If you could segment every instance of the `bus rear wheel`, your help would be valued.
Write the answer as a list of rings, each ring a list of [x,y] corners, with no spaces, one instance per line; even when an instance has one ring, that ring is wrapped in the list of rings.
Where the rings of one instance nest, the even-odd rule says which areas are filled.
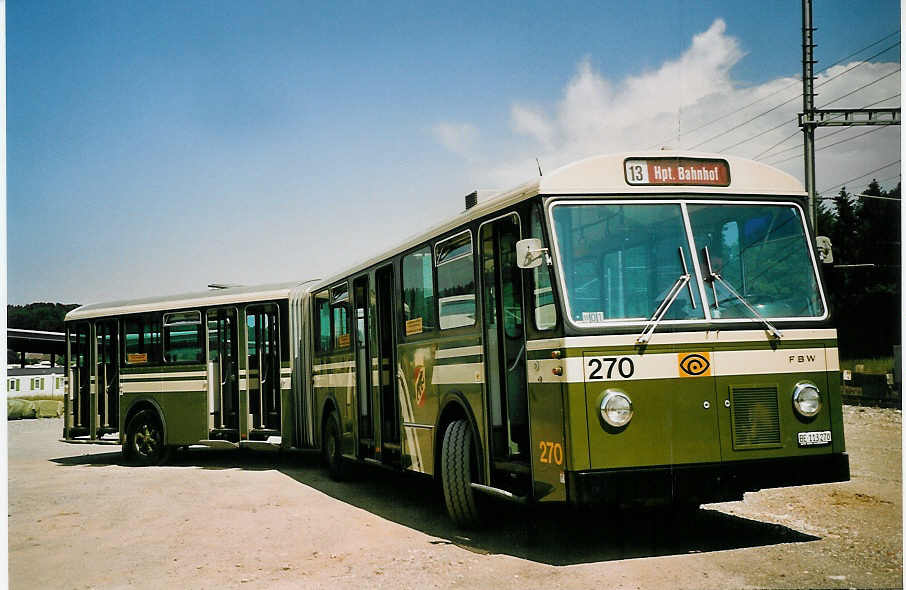
[[[136,464],[146,466],[157,465],[165,462],[169,456],[169,450],[164,443],[163,429],[160,419],[155,412],[148,410],[142,410],[135,415],[129,423],[126,442],[128,449],[127,457]]]
[[[447,510],[454,523],[464,528],[474,528],[480,524],[479,512],[474,491],[471,486],[473,474],[473,458],[471,429],[465,420],[457,420],[450,423],[445,432],[442,446],[441,467],[442,486]]]
[[[348,476],[345,461],[342,456],[339,421],[336,412],[331,412],[327,419],[323,430],[322,451],[325,465],[327,466],[330,477],[336,481],[343,481]]]

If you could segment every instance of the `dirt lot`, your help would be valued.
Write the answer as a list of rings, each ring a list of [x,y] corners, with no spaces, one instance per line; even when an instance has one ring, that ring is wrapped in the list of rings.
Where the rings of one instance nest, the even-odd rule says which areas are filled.
[[[530,511],[495,505],[494,526],[486,532],[466,534],[449,524],[439,495],[430,480],[365,470],[356,481],[339,484],[328,479],[313,455],[191,450],[178,454],[171,466],[139,469],[122,465],[118,447],[60,444],[61,421],[53,419],[9,422],[9,547],[10,583],[13,588],[322,588],[655,588],[902,587],[901,412],[848,406],[845,411],[847,444],[851,458],[852,482],[748,493],[744,502],[707,505],[687,520],[670,522],[654,517],[616,512],[589,517],[564,510]]]

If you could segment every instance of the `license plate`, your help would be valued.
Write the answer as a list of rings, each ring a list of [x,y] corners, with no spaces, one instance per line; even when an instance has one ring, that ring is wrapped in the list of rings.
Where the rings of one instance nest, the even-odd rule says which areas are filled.
[[[829,444],[831,443],[831,431],[818,431],[816,432],[802,432],[798,433],[798,442],[799,446],[811,446]]]

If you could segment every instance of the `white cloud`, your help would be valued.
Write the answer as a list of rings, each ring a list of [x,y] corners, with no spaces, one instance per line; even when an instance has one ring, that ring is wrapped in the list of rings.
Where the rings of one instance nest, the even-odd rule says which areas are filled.
[[[507,154],[506,159],[469,158],[479,169],[472,175],[488,185],[507,186],[526,180],[534,168],[534,158],[540,155],[545,171],[592,154],[666,147],[760,158],[802,178],[801,135],[795,118],[802,108],[801,83],[795,76],[780,77],[753,87],[743,85],[732,77],[732,68],[745,55],[738,41],[727,33],[724,21],[718,18],[707,30],[694,36],[688,48],[678,57],[649,72],[613,81],[592,66],[590,58],[582,59],[554,105],[535,105],[515,101],[510,108],[511,137],[500,138],[495,154]],[[860,138],[822,149],[835,142],[875,128],[820,128],[817,133],[817,189],[827,188],[899,158],[900,135],[898,126],[876,130]],[[900,93],[899,63],[852,63],[835,66],[816,76],[816,106],[829,108],[899,106],[899,97],[872,105]],[[462,144],[478,135],[477,128],[463,123],[443,133],[435,127],[435,133],[450,150],[463,155]],[[872,176],[879,179],[899,174],[899,163]],[[867,184],[870,179],[854,182],[853,186]],[[864,86],[856,92],[838,101],[834,100]]]
[[[472,156],[475,141],[477,140],[479,133],[477,127],[469,123],[456,123],[443,122],[434,125],[431,130],[436,139],[445,147],[452,152],[464,157],[468,158]]]
[[[514,132],[533,138],[544,146],[547,147],[551,145],[554,139],[554,135],[555,131],[553,126],[547,119],[544,113],[537,108],[516,104],[511,107],[511,114]]]

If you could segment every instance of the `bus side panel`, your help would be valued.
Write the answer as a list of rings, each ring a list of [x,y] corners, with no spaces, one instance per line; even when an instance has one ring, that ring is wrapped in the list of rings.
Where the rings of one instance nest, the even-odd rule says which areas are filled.
[[[324,436],[320,431],[320,420],[324,418],[320,413],[329,397],[336,401],[340,422],[342,454],[352,458],[355,454],[355,364],[351,351],[325,355],[320,355],[314,359],[312,370],[315,401],[315,407],[319,408],[319,435]]]
[[[484,375],[483,354],[480,337],[473,329],[470,334],[436,340],[430,365],[430,369],[426,366],[425,370],[430,372],[429,378],[428,395],[434,397],[424,403],[438,408],[438,401],[446,398],[448,394],[456,394],[468,404],[469,411],[475,420],[476,435],[485,454],[489,447],[486,435],[486,417],[484,411],[484,395],[483,391]],[[424,455],[428,472],[433,473],[437,458],[432,455],[435,448],[433,439],[425,443],[419,442],[423,452],[427,443],[430,448],[430,460]],[[428,410],[424,419],[436,423],[439,415]],[[442,440],[445,433],[432,431],[432,435]]]
[[[293,393],[291,382],[292,370],[288,361],[283,361],[281,364],[280,379],[281,405],[281,446],[287,448],[293,446],[297,437],[295,419]],[[284,331],[284,339],[289,336],[288,332]]]
[[[586,400],[585,384],[579,379],[568,379],[572,365],[577,365],[580,372],[583,358],[581,349],[566,349],[562,369],[564,373],[563,380],[566,414],[566,430],[569,434],[568,442],[566,450],[566,465],[569,470],[585,470],[591,467],[590,458],[591,454],[589,432],[588,414]]]
[[[401,444],[403,459],[403,467],[417,472],[434,475],[434,452],[433,448],[435,423],[439,410],[439,402],[435,374],[435,359],[434,354],[438,344],[432,339],[400,344],[398,348],[398,379],[400,412],[402,424],[401,435]]]
[[[567,443],[565,428],[565,414],[563,384],[555,382],[540,383],[532,378],[534,366],[537,371],[542,365],[541,361],[530,361],[528,370],[529,378],[528,391],[532,415],[531,424],[533,497],[537,502],[566,501],[565,471],[567,464],[567,450],[571,447]]]
[[[129,426],[123,421],[135,403],[142,400],[152,400],[160,407],[166,427],[168,445],[181,445],[190,444],[208,438],[207,375],[205,365],[181,366],[178,371],[171,367],[156,367],[149,370],[124,369],[122,376],[122,394],[120,408],[121,433],[125,436],[125,429]]]
[[[842,453],[846,451],[842,410],[842,403],[841,390],[842,376],[839,369],[839,355],[836,341],[825,343],[825,354],[827,369],[827,402],[829,406],[831,422],[833,453]]]

